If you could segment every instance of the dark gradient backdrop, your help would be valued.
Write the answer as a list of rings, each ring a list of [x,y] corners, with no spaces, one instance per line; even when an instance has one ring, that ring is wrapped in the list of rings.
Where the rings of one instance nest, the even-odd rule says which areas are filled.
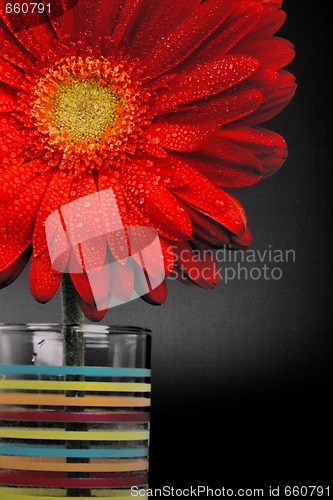
[[[331,169],[329,98],[329,35],[328,18],[319,4],[299,0],[286,0],[284,4],[289,16],[281,34],[292,40],[297,48],[297,58],[290,68],[297,76],[299,87],[295,100],[270,126],[287,138],[290,156],[280,172],[260,185],[239,191],[238,196],[246,208],[254,239],[254,249],[295,249],[297,261],[281,265],[284,277],[278,281],[235,280],[212,291],[202,290],[170,282],[168,302],[156,309],[139,300],[110,311],[103,322],[144,326],[153,329],[153,401],[151,445],[151,486],[174,486],[204,484],[219,486],[260,487],[269,484],[326,484],[331,477],[330,461],[323,453],[331,449],[329,407],[331,397],[330,380],[332,352],[332,241],[330,223]],[[35,304],[28,291],[26,272],[13,285],[0,293],[2,322],[31,322],[60,321],[59,296],[46,306]]]

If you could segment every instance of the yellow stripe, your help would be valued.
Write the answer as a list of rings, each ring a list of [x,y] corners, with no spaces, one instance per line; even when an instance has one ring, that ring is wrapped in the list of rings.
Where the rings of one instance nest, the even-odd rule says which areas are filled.
[[[58,500],[65,497],[67,498],[67,494],[66,490],[56,490],[44,488],[45,489],[23,488],[12,488],[0,487],[1,500],[35,500],[38,496],[43,500]],[[92,497],[97,497],[102,498],[105,500],[133,500],[133,495],[131,495],[131,490],[91,490]],[[78,500],[86,500],[87,497],[74,497]],[[147,500],[147,495],[141,496],[140,494],[140,499]],[[48,497],[44,495],[48,493]]]
[[[117,472],[140,471],[148,469],[148,460],[128,460],[124,459],[120,460],[111,459],[91,459],[89,463],[82,464],[78,463],[67,463],[65,459],[58,458],[52,459],[48,458],[46,462],[44,456],[39,459],[35,457],[22,457],[0,456],[0,468],[14,470],[44,471],[67,472]]]
[[[16,487],[12,488],[8,487],[0,487],[0,496],[1,500],[3,499],[3,495],[10,495],[11,500],[13,498],[13,494],[18,495],[24,495],[25,500],[28,497],[25,495],[32,495],[31,498],[35,498],[37,496],[42,496],[46,493],[52,496],[52,498],[57,498],[62,497],[67,495],[66,490],[61,489],[39,488],[26,488]]]
[[[53,430],[34,428],[20,428],[10,427],[8,428],[4,427],[0,429],[0,438],[28,439],[49,440],[62,440],[85,441],[89,440],[92,441],[126,441],[145,440],[149,438],[149,431],[142,430],[140,431],[107,431],[103,430],[95,431],[83,431],[85,432],[73,431]]]
[[[85,391],[124,392],[150,392],[151,388],[150,384],[143,383],[105,382],[76,382],[54,381],[43,381],[21,380],[0,380],[0,389],[36,390],[62,391],[71,390]]]
[[[134,496],[131,494],[131,490],[92,490],[91,494],[93,498],[94,497],[104,498],[104,500],[108,500],[106,499],[113,500],[129,500],[129,499],[133,500]],[[147,500],[147,495],[142,496],[138,496],[138,498],[142,499]],[[142,490],[146,489],[142,487]]]
[[[106,500],[108,499],[113,500],[129,500],[129,499],[133,500],[133,495],[131,494],[131,490],[92,490],[91,495],[92,493],[92,497],[97,497],[101,498],[102,497]],[[138,497],[141,499],[147,500],[147,495],[146,495]],[[144,489],[143,487],[142,490]],[[87,498],[86,496],[85,499]]]
[[[141,397],[96,396],[74,397],[67,397],[63,395],[53,394],[38,394],[16,393],[0,393],[0,404],[26,405],[49,406],[99,407],[146,407],[150,405],[150,399]]]

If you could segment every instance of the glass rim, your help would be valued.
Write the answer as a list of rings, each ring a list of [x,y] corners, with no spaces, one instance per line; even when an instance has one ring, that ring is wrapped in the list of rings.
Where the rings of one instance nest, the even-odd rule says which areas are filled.
[[[20,332],[24,332],[26,333],[30,331],[61,333],[65,327],[70,328],[83,328],[83,333],[92,334],[104,334],[115,335],[120,334],[138,336],[148,336],[152,333],[150,329],[137,326],[123,325],[103,325],[85,324],[81,326],[75,325],[66,325],[62,323],[48,323],[0,323],[0,333],[11,332],[15,331]]]

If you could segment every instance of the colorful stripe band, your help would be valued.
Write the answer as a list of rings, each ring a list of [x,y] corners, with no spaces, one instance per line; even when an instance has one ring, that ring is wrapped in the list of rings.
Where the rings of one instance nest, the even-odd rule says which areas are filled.
[[[96,459],[91,459],[90,463],[69,463],[64,459],[53,459],[49,458],[47,461],[44,459],[36,459],[36,457],[24,457],[0,456],[0,468],[5,469],[19,470],[42,471],[73,472],[127,472],[147,470],[148,468],[148,460],[114,460],[103,459],[103,461]]]
[[[141,397],[90,396],[75,398],[77,397],[69,397],[59,394],[40,394],[18,393],[0,393],[0,404],[28,405],[45,406],[60,406],[91,407],[146,407],[150,405],[150,399]]]
[[[140,431],[121,431],[123,430],[111,431],[100,430],[96,431],[78,431],[56,430],[54,429],[50,430],[41,428],[41,429],[36,428],[0,427],[0,438],[24,439],[39,440],[60,440],[83,441],[122,441],[145,440],[149,439],[149,431],[142,430]]]
[[[150,392],[151,388],[151,384],[141,383],[111,382],[99,382],[53,381],[16,380],[6,380],[0,379],[0,389],[5,390],[9,389],[24,390],[36,390],[59,391],[74,390],[79,391],[122,392]]]
[[[62,489],[56,488],[32,488],[18,487],[14,488],[10,487],[4,487],[0,486],[0,493],[5,493],[9,494],[11,493],[20,494],[37,495],[32,498],[40,497],[41,495],[44,500],[44,493],[47,493],[53,497],[51,498],[67,497],[67,491]],[[92,489],[91,492],[92,497],[106,498],[114,498],[113,495],[117,498],[123,498],[123,497],[131,494],[131,489],[120,489],[114,488],[112,489]],[[0,498],[3,500],[1,495]],[[133,498],[133,495],[130,497]]]
[[[150,414],[146,412],[69,412],[53,411],[27,410],[9,411],[0,409],[0,420],[17,421],[37,421],[60,422],[94,422],[98,423],[121,422],[149,422],[150,418]]]
[[[3,494],[3,496],[1,496],[1,500],[36,500],[37,496],[25,495],[19,495],[12,493],[8,493],[10,494]],[[103,496],[103,500],[133,500],[133,495],[129,494],[131,495],[112,496]],[[46,496],[42,495],[41,500],[57,500],[62,497],[58,496]],[[85,500],[88,498],[86,497],[80,497],[76,496],[75,499],[78,500]],[[141,493],[139,499],[147,500],[147,495],[143,495],[142,497]],[[94,497],[98,497],[98,495],[94,495]]]
[[[42,500],[58,500],[61,498],[67,497],[67,492],[64,490],[56,490],[48,488],[47,489],[23,488],[10,488],[0,487],[0,496],[1,500],[36,500],[36,498],[40,498]],[[131,494],[131,490],[116,490],[92,490],[92,497],[103,498],[103,500],[133,500],[133,495]],[[76,496],[75,500],[85,500],[88,498]],[[140,495],[139,499],[147,500],[147,495]],[[48,493],[48,496],[44,496],[44,492]]]
[[[147,369],[127,368],[47,366],[23,365],[11,366],[3,364],[0,368],[0,418],[0,500],[34,500],[39,497],[44,500],[56,500],[67,495],[66,489],[78,489],[76,499],[84,498],[82,489],[88,489],[92,497],[114,500],[123,500],[133,498],[130,487],[134,486],[145,489],[147,483],[149,432],[150,381],[151,371]],[[81,380],[65,379],[66,375],[81,376]],[[53,380],[43,379],[55,376]],[[65,423],[78,424],[69,426]]]
[[[20,365],[0,365],[0,373],[7,374],[22,374],[45,375],[53,376],[64,375],[79,375],[89,377],[132,377],[136,378],[138,377],[147,378],[151,377],[151,370],[140,368],[118,368],[112,367],[78,366],[52,366]]]
[[[18,495],[13,493],[3,493],[1,496],[1,500],[36,500],[36,496],[21,494]],[[133,500],[133,495],[129,495],[113,496],[103,496],[103,500]],[[63,497],[57,496],[46,496],[42,495],[41,500],[57,500]],[[76,496],[75,499],[78,500],[86,500],[88,497],[80,497]],[[140,495],[139,499],[147,500],[147,495]],[[94,495],[94,497],[98,497],[98,495]]]
[[[123,477],[113,477],[79,478],[68,478],[66,474],[61,474],[55,473],[52,475],[45,476],[35,472],[30,472],[26,474],[21,472],[16,472],[0,471],[0,484],[13,485],[34,486],[51,487],[74,488],[99,488],[122,487],[129,487],[137,485],[145,485],[148,481],[148,474],[136,475],[127,475]]]
[[[35,447],[31,445],[18,446],[8,444],[10,445],[0,445],[0,454],[4,455],[19,456],[50,457],[86,458],[143,458],[148,456],[148,448],[114,448],[104,449],[106,448],[73,449],[62,447],[41,446]]]

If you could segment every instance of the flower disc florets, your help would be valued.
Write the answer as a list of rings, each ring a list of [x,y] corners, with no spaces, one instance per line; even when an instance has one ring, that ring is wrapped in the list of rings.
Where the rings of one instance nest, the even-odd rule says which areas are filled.
[[[51,67],[43,70],[39,78],[30,81],[29,92],[22,93],[22,109],[33,133],[36,153],[42,147],[52,164],[59,163],[61,168],[74,168],[76,173],[101,167],[106,161],[108,166],[117,165],[124,160],[127,154],[133,154],[140,144],[140,138],[142,131],[151,121],[148,111],[149,94],[145,92],[140,81],[133,77],[131,68],[102,57],[94,58],[90,56],[82,57],[73,56],[59,60]]]

